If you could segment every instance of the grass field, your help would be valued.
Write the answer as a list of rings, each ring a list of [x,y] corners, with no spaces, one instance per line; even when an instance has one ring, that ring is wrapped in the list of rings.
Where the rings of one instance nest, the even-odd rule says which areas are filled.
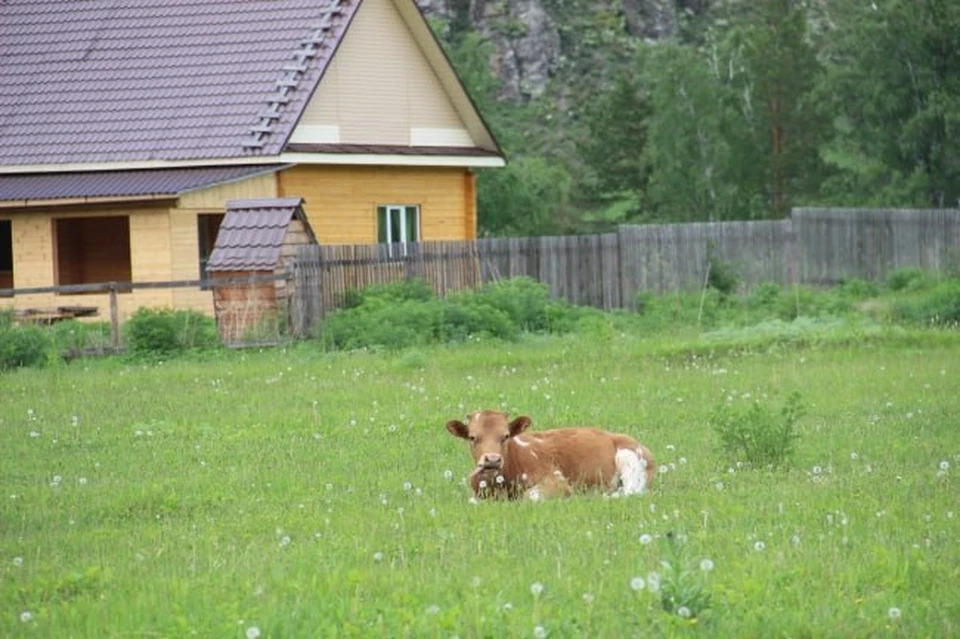
[[[88,361],[0,375],[0,482],[0,637],[470,637],[960,637],[960,334],[934,331],[791,347],[757,345],[720,355],[704,340],[694,357],[682,344],[614,335],[527,338],[518,343],[482,342],[388,353],[322,354],[306,345],[286,351],[230,353],[157,364]],[[444,432],[445,421],[486,406],[531,415],[535,428],[590,423],[633,434],[650,447],[666,470],[648,495],[623,499],[580,496],[566,501],[471,504],[462,480],[472,465],[463,443]],[[781,470],[750,470],[720,452],[709,423],[719,402],[776,407],[795,390],[806,407],[793,464]],[[661,594],[683,586],[690,618],[663,610]]]

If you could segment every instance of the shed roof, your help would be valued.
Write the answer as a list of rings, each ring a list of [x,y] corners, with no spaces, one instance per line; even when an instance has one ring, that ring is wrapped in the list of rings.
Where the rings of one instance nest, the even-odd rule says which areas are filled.
[[[27,165],[193,159],[275,155],[281,151],[344,34],[361,0],[166,0],[157,3],[140,0],[6,0],[0,3],[0,165]]]
[[[56,200],[61,199],[153,196],[175,196],[198,189],[236,181],[262,174],[275,172],[285,165],[257,165],[253,166],[238,166],[119,171],[101,171],[49,174],[26,174],[0,175],[0,202],[27,203],[32,200]]]
[[[303,223],[311,240],[316,241],[302,208],[303,200],[299,198],[273,198],[271,199],[235,200],[227,202],[226,214],[220,226],[213,250],[207,264],[207,270],[211,272],[272,270],[277,266],[284,241],[291,221],[296,218]]]

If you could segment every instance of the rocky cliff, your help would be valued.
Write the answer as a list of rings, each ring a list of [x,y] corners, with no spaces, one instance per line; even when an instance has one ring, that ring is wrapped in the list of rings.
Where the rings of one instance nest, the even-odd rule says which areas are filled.
[[[592,60],[603,55],[605,49],[622,47],[631,41],[664,39],[676,33],[679,14],[697,14],[704,10],[707,0],[416,0],[427,16],[440,20],[450,28],[471,29],[489,39],[497,48],[492,64],[502,81],[504,99],[522,101],[541,96],[548,88],[551,78],[565,70],[574,70],[574,74],[588,72]]]

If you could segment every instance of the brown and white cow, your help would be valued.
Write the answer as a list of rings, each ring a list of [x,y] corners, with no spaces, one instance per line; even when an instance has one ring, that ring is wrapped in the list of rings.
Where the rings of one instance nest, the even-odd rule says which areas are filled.
[[[598,490],[611,495],[627,495],[643,493],[651,484],[657,470],[650,450],[631,437],[588,427],[579,427],[527,432],[532,420],[524,415],[511,420],[506,412],[484,410],[469,414],[467,424],[457,420],[447,421],[446,428],[454,436],[468,440],[476,467],[469,477],[476,498],[496,498],[517,499],[525,496],[533,500],[566,495],[586,490]]]

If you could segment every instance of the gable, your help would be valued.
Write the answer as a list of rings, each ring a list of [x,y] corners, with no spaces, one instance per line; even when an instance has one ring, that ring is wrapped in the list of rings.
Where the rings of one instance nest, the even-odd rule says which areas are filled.
[[[411,13],[407,0],[363,0],[290,140],[294,144],[382,145],[440,147],[478,147],[496,151],[496,146],[456,77],[438,44],[426,28],[421,15]]]

